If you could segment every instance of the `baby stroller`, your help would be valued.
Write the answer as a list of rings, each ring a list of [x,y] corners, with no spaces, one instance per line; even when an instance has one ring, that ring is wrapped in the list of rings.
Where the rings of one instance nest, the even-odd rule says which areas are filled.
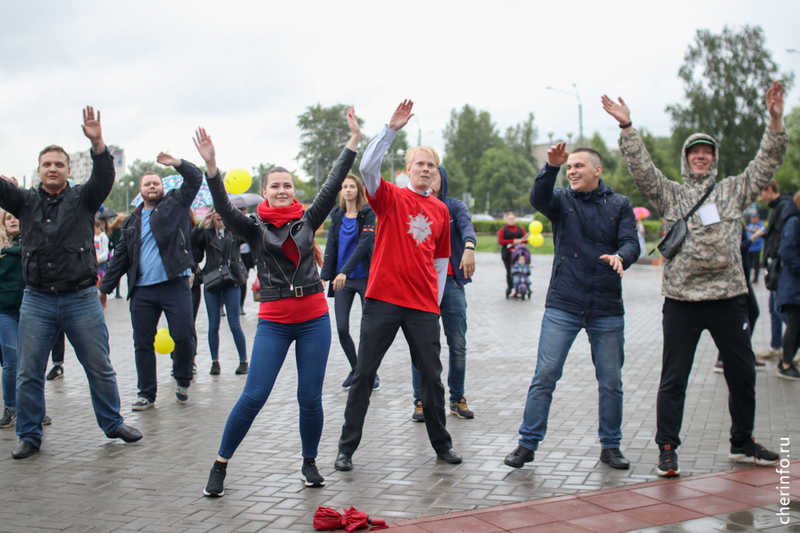
[[[530,279],[531,270],[530,261],[530,252],[525,244],[518,244],[511,249],[512,273],[513,288],[509,297],[525,300],[526,296],[529,300],[531,296]]]

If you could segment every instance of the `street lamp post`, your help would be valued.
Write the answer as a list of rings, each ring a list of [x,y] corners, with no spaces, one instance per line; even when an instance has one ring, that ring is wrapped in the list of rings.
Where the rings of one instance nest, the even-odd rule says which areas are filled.
[[[576,83],[573,83],[574,93],[569,92],[565,91],[552,87],[546,87],[547,90],[551,90],[565,94],[571,96],[576,97],[578,101],[579,121],[579,146],[582,147],[584,146],[583,128],[582,115],[582,102],[578,92]]]

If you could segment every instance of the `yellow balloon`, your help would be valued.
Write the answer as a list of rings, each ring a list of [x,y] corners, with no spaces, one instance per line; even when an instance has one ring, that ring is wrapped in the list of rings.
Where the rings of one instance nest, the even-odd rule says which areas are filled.
[[[225,187],[228,192],[232,194],[240,194],[246,192],[250,187],[252,182],[252,178],[249,172],[243,168],[235,168],[228,172],[225,177]]]
[[[533,234],[538,234],[542,232],[543,230],[543,223],[537,220],[535,220],[530,223],[529,228],[529,232]]]
[[[168,328],[160,328],[156,334],[154,344],[155,351],[160,354],[169,354],[173,352],[175,344],[169,333]]]
[[[529,234],[528,241],[533,247],[537,247],[541,246],[544,242],[544,238],[542,234],[540,233],[535,233],[530,235]]]

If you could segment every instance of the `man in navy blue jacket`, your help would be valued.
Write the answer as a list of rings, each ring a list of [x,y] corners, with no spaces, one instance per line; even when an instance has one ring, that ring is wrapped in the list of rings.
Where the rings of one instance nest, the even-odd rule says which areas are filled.
[[[599,435],[602,448],[600,459],[614,468],[627,469],[630,464],[620,451],[623,392],[621,374],[624,356],[624,312],[621,280],[624,270],[636,261],[640,251],[632,205],[627,197],[617,194],[601,180],[602,158],[595,150],[579,147],[570,156],[563,141],[548,149],[548,162],[538,175],[530,195],[530,203],[552,222],[555,247],[554,260],[539,340],[536,370],[528,394],[518,447],[505,458],[505,464],[517,468],[534,459],[534,452],[545,435],[552,396],[570,348],[580,329],[586,329],[599,385]],[[569,188],[554,187],[560,166],[566,162]]]
[[[448,197],[448,177],[444,167],[439,166],[439,176],[435,177],[431,185],[431,193],[443,201],[448,208],[450,216],[450,237],[451,251],[445,288],[440,307],[441,319],[449,350],[448,386],[450,393],[450,412],[459,418],[472,419],[475,415],[468,407],[465,394],[466,346],[466,334],[467,330],[465,284],[470,283],[475,267],[474,249],[476,242],[476,236],[468,207],[460,200]],[[424,422],[419,374],[412,362],[412,375],[415,409],[411,419],[416,422]]]

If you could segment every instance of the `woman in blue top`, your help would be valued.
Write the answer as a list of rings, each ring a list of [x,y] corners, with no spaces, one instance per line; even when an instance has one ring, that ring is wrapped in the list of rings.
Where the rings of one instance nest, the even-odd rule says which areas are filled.
[[[356,347],[349,331],[349,317],[355,295],[359,295],[363,307],[374,243],[376,215],[367,203],[365,185],[355,174],[348,174],[343,183],[340,198],[339,206],[332,211],[323,267],[319,277],[324,281],[332,280],[328,288],[328,297],[334,298],[337,329],[340,342],[351,367],[351,370],[341,387],[349,388],[353,380],[357,357]],[[378,389],[381,383],[377,375],[372,389]]]
[[[752,283],[758,283],[760,263],[760,255],[763,248],[763,236],[765,227],[757,212],[753,212],[750,216],[750,222],[746,227],[747,232],[751,242],[749,250],[750,262],[751,268],[754,273]]]

